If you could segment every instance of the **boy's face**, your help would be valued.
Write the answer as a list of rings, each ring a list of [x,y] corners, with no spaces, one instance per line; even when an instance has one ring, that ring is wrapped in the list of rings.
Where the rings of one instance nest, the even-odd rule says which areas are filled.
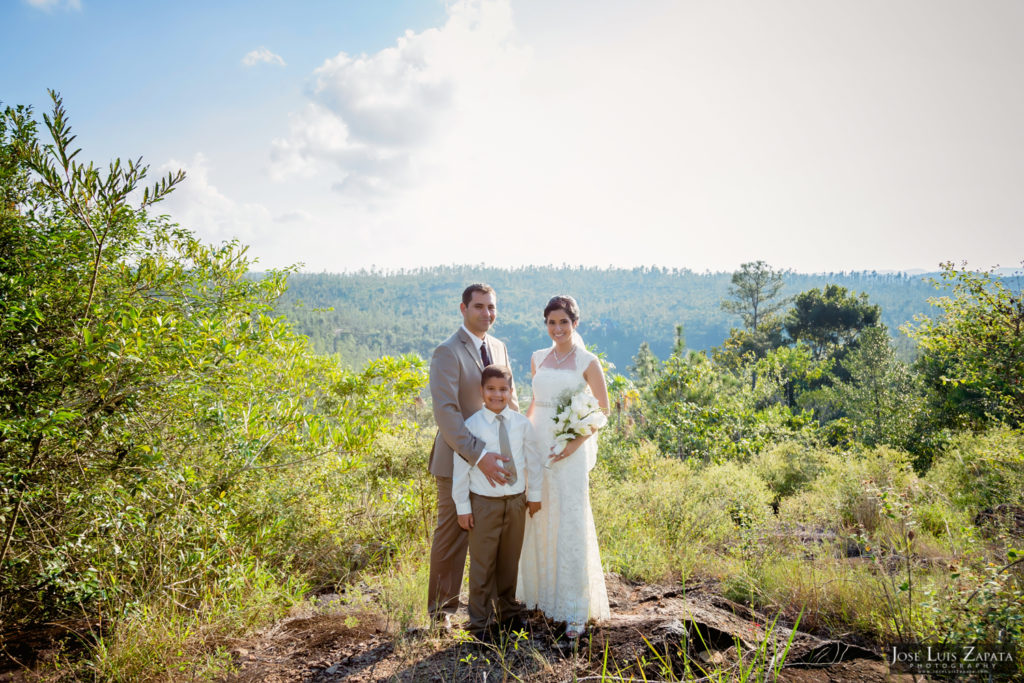
[[[482,396],[485,407],[495,413],[500,413],[508,404],[511,394],[511,388],[507,380],[502,377],[488,377],[482,386]]]

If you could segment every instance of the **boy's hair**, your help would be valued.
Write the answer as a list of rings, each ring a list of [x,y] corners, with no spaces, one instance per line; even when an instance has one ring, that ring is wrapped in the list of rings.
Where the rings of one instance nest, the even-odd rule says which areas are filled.
[[[474,283],[465,288],[462,294],[462,303],[467,306],[469,305],[473,295],[476,292],[481,292],[485,294],[493,294],[497,299],[495,291],[491,286],[481,283]]]
[[[481,375],[481,387],[485,384],[488,379],[501,377],[505,379],[511,388],[512,384],[512,371],[506,366],[498,364],[491,364],[484,368]]]

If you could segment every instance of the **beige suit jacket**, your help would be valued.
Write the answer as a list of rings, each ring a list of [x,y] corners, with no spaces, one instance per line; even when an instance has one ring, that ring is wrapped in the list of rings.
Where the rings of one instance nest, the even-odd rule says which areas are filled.
[[[465,425],[465,420],[482,407],[481,382],[482,364],[477,340],[460,327],[455,333],[435,349],[431,359],[429,383],[435,420],[438,426],[430,458],[430,472],[435,476],[452,477],[455,452],[471,465],[475,464],[484,447],[484,443],[471,434]],[[493,363],[511,366],[505,344],[487,334],[485,340]],[[513,381],[510,406],[518,412],[518,404]]]

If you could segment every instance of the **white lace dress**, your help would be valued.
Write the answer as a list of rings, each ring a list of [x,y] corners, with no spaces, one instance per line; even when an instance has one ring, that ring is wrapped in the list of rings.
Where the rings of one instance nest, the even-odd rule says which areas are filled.
[[[543,470],[542,509],[532,517],[527,516],[518,578],[517,597],[530,608],[538,608],[553,620],[582,625],[591,619],[602,619],[610,616],[610,612],[593,515],[589,498],[589,471],[596,461],[597,437],[591,437],[573,454]],[[553,412],[558,396],[566,390],[577,390],[585,386],[583,371],[597,356],[577,346],[575,366],[560,370],[541,366],[551,348],[534,352],[533,361],[536,372],[533,378],[534,411],[532,418],[546,463],[553,437]]]

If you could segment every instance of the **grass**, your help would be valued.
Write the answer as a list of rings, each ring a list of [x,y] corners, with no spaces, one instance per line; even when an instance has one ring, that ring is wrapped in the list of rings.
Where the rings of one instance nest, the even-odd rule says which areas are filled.
[[[287,578],[282,579],[254,566],[223,586],[210,586],[194,606],[189,607],[170,601],[141,605],[113,621],[104,635],[97,635],[90,657],[74,665],[73,678],[86,677],[104,681],[212,680],[232,671],[234,665],[230,651],[234,643],[258,627],[282,617],[293,607],[303,602],[308,588],[304,583]]]
[[[660,457],[646,446],[611,454],[611,467],[600,465],[592,473],[592,500],[605,568],[632,582],[717,581],[723,596],[791,621],[800,619],[803,629],[821,635],[853,635],[863,641],[936,636],[940,624],[956,622],[964,632],[988,610],[1001,594],[1020,595],[1015,583],[990,598],[961,598],[957,615],[944,597],[954,587],[962,597],[987,581],[985,572],[949,568],[995,562],[1014,539],[981,542],[982,534],[950,500],[939,481],[919,480],[897,459],[890,463],[886,453],[870,453],[862,459],[823,454],[816,468],[803,467],[816,454],[785,448],[747,465],[701,466]],[[517,680],[529,674],[553,678],[568,671],[579,680],[689,680],[771,680],[776,670],[767,650],[737,648],[730,664],[706,661],[690,652],[700,644],[648,642],[640,659],[624,659],[588,640],[573,650],[553,649],[513,634],[501,642],[483,647],[429,632],[425,610],[429,525],[434,503],[428,479],[414,459],[421,441],[389,443],[373,473],[379,495],[363,495],[360,516],[381,531],[385,552],[376,552],[361,569],[341,568],[335,575],[344,588],[337,610],[376,615],[410,669],[425,656],[449,678],[488,674],[488,680]],[[242,562],[238,570],[184,604],[173,599],[136,604],[105,623],[102,633],[82,635],[92,648],[83,660],[54,659],[48,666],[53,678],[90,678],[107,681],[213,679],[229,674],[235,665],[230,651],[238,642],[302,604],[310,584],[329,589],[330,568],[322,566],[293,580]],[[769,481],[783,481],[787,488],[777,516],[768,511]],[[343,532],[366,545],[366,530]],[[811,475],[792,476],[793,458]],[[1007,618],[1018,619],[1022,608],[1010,604]],[[817,532],[817,540],[808,540],[793,530]]]

